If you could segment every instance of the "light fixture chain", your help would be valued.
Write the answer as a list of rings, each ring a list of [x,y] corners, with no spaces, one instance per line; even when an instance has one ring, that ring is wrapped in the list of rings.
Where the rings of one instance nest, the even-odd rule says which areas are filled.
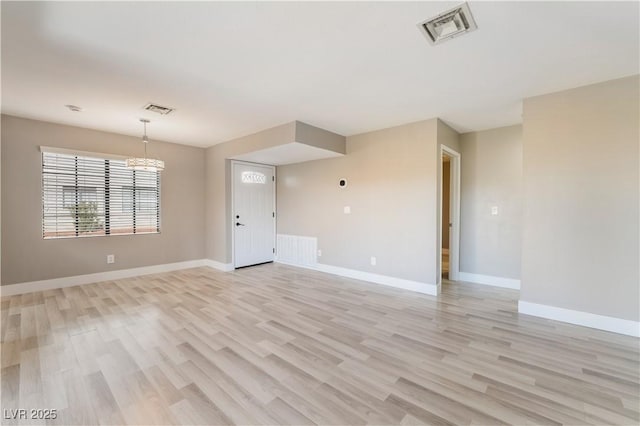
[[[144,132],[142,140],[144,144],[144,158],[128,158],[126,161],[128,168],[135,170],[140,170],[160,172],[164,169],[164,161],[157,159],[149,159],[147,156],[147,145],[149,141],[146,131],[147,124],[150,121],[142,117],[139,121],[143,123],[144,128]]]

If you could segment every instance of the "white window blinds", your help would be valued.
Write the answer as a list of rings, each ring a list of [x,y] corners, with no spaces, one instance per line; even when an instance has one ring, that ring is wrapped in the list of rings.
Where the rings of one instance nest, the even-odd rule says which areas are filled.
[[[160,173],[149,171],[135,171],[127,168],[124,160],[94,156],[44,151],[42,157],[43,219],[43,235],[44,239],[134,234],[160,233]]]

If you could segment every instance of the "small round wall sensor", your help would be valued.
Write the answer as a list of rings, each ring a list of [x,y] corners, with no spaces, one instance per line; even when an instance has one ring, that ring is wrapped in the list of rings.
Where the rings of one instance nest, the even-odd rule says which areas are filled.
[[[346,179],[342,178],[341,177],[338,184],[340,188],[344,188],[346,187],[348,183]]]

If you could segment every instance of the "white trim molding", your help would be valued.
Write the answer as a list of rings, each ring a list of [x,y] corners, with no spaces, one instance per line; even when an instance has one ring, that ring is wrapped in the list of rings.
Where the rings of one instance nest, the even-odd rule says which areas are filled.
[[[518,303],[518,313],[525,314],[555,320],[573,324],[636,337],[640,337],[640,322],[601,315],[540,304],[520,300]]]
[[[0,291],[1,296],[8,296],[55,289],[87,284],[121,279],[139,276],[207,266],[219,269],[216,265],[224,265],[208,259],[200,259],[195,260],[133,268],[66,277],[45,280],[26,282],[1,286]]]
[[[98,157],[104,159],[124,160],[128,158],[127,156],[123,155],[110,154],[76,150],[56,147],[40,146],[40,151],[44,153],[55,153],[71,155],[75,156]]]
[[[204,262],[204,266],[207,266],[224,272],[228,272],[234,270],[234,268],[233,263],[224,263],[209,259],[205,259]]]
[[[449,221],[452,226],[450,228],[449,246],[448,253],[449,257],[448,274],[450,279],[454,281],[460,280],[460,219],[461,181],[461,154],[445,144],[440,144],[440,160],[446,154],[450,159],[450,213]],[[439,182],[439,190],[440,194],[439,199],[438,234],[440,242],[436,252],[440,250],[437,260],[440,271],[442,263],[442,215],[443,207],[442,202],[443,194],[442,161],[439,165],[440,172]]]
[[[459,272],[459,281],[462,281],[492,286],[519,290],[521,284],[520,280],[516,279],[506,278],[486,275],[463,272]]]
[[[279,260],[276,260],[277,263],[314,270],[340,276],[388,286],[417,292],[434,296],[438,296],[438,286],[434,284],[423,283],[415,281],[382,275],[340,267],[317,263],[314,265],[306,265],[290,263]]]

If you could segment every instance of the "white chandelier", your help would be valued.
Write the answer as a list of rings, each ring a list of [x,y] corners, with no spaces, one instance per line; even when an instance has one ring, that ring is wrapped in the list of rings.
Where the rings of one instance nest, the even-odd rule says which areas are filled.
[[[127,158],[126,163],[127,168],[136,170],[151,171],[157,171],[159,172],[164,170],[165,165],[163,160],[147,158],[147,146],[149,142],[146,132],[146,126],[150,121],[146,119],[139,119],[144,125],[144,134],[142,140],[144,144],[144,158],[137,157]]]

